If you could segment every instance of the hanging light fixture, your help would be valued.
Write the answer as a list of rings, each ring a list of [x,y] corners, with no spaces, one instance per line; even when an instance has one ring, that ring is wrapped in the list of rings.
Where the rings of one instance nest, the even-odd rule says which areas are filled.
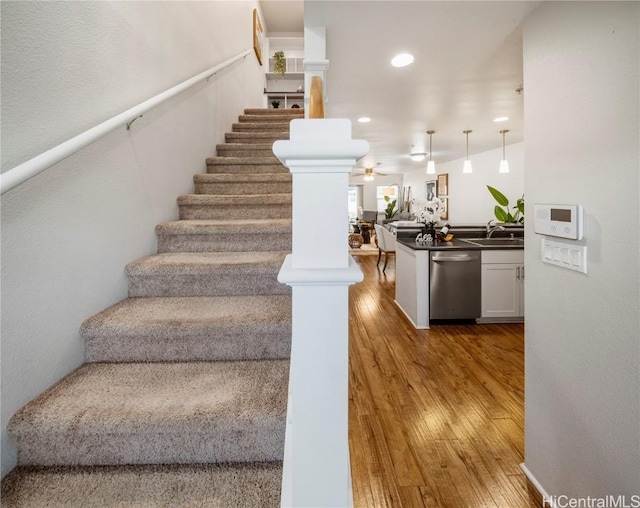
[[[367,181],[373,181],[374,179],[373,172],[373,168],[365,168],[364,180]]]
[[[429,136],[429,161],[428,161],[426,173],[429,174],[435,174],[436,172],[435,167],[435,163],[432,159],[432,135],[437,131],[433,130],[428,130],[427,133]]]
[[[463,171],[463,173],[468,174],[472,173],[472,167],[470,159],[469,161],[468,140],[468,135],[473,131],[471,130],[464,130],[463,132],[466,136],[466,158],[464,162]]]
[[[503,156],[501,162],[500,160],[499,173],[509,173],[509,167],[508,162],[505,155],[505,134],[510,131],[508,129],[504,129],[499,131],[502,134],[503,138]]]

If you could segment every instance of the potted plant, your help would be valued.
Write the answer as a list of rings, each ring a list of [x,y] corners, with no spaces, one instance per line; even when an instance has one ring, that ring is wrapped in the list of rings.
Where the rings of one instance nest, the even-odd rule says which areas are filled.
[[[286,62],[285,57],[283,51],[276,51],[273,56],[273,69],[275,73],[278,73],[284,76],[286,69]]]
[[[424,235],[431,235],[431,237],[435,242],[436,236],[435,227],[440,220],[443,211],[441,201],[436,197],[433,201],[421,202],[418,200],[413,200],[412,202],[416,207],[415,214],[418,218],[418,221],[424,223],[426,231]]]
[[[274,109],[278,109],[280,104],[280,101],[278,100],[273,100],[271,103]]]
[[[387,220],[392,218],[397,200],[391,200],[389,196],[388,195],[384,195],[384,199],[387,204],[387,205],[384,212],[385,214],[385,219],[388,219]]]
[[[524,224],[524,195],[516,201],[516,205],[512,207],[514,211],[513,215],[509,210],[509,200],[499,191],[493,187],[486,185],[489,191],[497,202],[499,204],[494,207],[494,214],[497,220],[504,223],[515,223]]]

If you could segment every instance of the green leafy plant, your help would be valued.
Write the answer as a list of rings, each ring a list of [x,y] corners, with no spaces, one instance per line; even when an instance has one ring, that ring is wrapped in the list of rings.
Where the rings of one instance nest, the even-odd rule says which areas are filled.
[[[276,51],[273,56],[273,69],[275,73],[278,73],[284,76],[286,69],[286,62],[285,57],[283,51]]]
[[[511,214],[509,206],[509,201],[507,197],[495,188],[487,185],[487,188],[498,204],[495,206],[494,211],[495,216],[498,221],[506,223],[517,223],[524,224],[524,195],[516,201],[516,205],[512,207],[515,213]]]
[[[272,104],[273,108],[277,109],[279,107],[280,103],[280,101],[278,100],[274,100],[270,103]]]
[[[397,202],[397,200],[391,200],[389,196],[388,195],[384,195],[384,199],[387,204],[386,208],[385,209],[385,219],[391,219]]]

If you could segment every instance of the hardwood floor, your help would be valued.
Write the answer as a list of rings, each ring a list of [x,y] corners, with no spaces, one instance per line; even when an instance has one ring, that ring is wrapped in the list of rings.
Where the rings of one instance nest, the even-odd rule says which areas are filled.
[[[395,285],[395,262],[390,262],[385,274],[376,268],[377,256],[359,256],[355,258],[365,273],[365,281],[350,288],[350,447],[355,508],[402,507],[484,507],[511,508],[540,506],[528,492],[525,478],[518,466],[523,461],[524,383],[523,325],[481,325],[439,324],[428,330],[415,330],[394,303]]]

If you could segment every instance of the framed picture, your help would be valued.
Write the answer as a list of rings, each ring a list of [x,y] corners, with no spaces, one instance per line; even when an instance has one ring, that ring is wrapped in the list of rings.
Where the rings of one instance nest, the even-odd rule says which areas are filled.
[[[440,219],[445,221],[448,220],[449,213],[448,202],[448,198],[446,197],[440,197],[441,207],[442,213],[441,211]]]
[[[448,196],[448,173],[444,173],[437,176],[437,196]]]
[[[260,65],[263,65],[262,60],[263,36],[263,29],[259,15],[257,9],[253,9],[253,48]]]
[[[425,196],[427,201],[433,201],[437,196],[437,182],[438,181],[435,180],[431,181],[427,181],[425,182],[426,188],[426,192]]]

